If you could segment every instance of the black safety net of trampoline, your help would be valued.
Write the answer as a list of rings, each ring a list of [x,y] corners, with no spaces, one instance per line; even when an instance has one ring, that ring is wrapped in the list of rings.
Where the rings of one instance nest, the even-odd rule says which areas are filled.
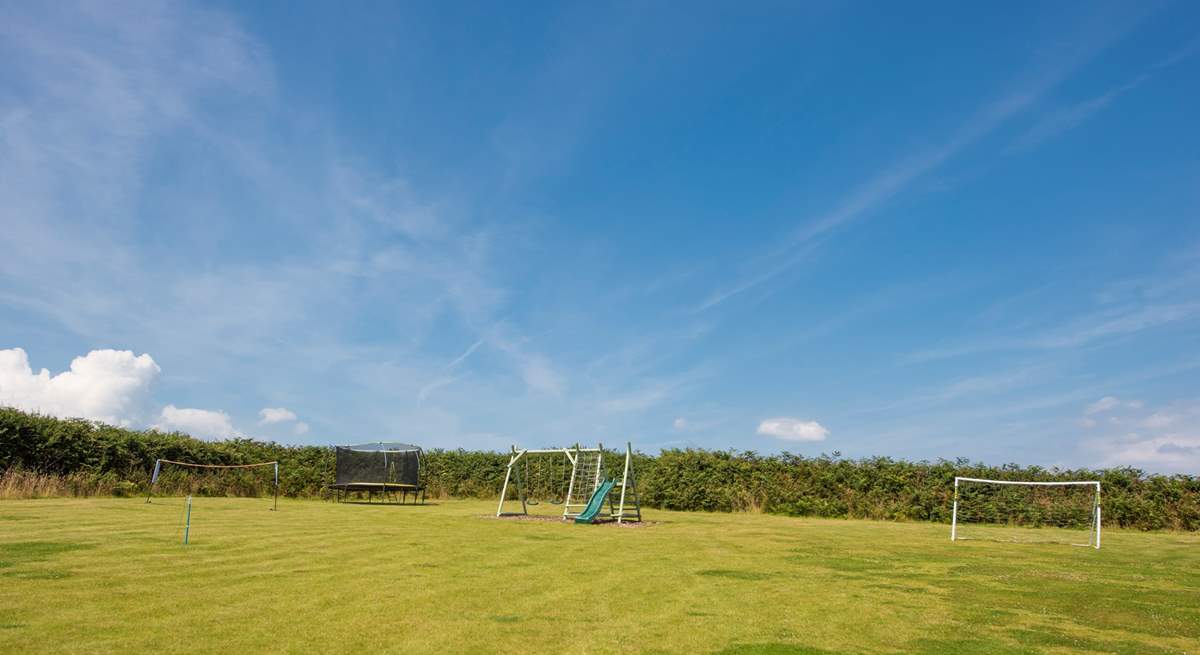
[[[403,485],[415,487],[419,486],[420,448],[409,444],[393,443],[378,443],[353,446],[340,446],[336,448],[336,486],[367,485]]]

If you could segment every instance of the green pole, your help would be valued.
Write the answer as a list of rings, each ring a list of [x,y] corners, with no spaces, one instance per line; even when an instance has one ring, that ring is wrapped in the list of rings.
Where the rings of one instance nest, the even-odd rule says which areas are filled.
[[[188,544],[190,528],[190,516],[192,505],[192,498],[189,494],[187,498],[186,507],[185,530],[183,542],[185,546]]]

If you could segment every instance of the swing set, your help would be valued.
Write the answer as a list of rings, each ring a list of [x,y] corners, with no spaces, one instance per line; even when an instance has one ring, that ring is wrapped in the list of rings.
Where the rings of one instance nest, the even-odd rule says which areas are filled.
[[[543,502],[563,506],[562,519],[585,523],[612,521],[619,523],[641,521],[640,504],[638,499],[631,444],[627,443],[620,479],[608,479],[605,474],[603,445],[599,443],[597,448],[574,447],[542,449],[518,449],[514,444],[511,451],[496,517],[529,515],[528,507]],[[519,511],[504,511],[511,487],[515,492],[515,500],[520,503]]]

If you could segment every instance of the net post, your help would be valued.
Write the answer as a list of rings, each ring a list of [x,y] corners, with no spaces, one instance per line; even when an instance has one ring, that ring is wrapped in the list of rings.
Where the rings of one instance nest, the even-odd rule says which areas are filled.
[[[190,525],[190,517],[192,506],[192,497],[190,494],[187,498],[186,506],[185,525],[183,544],[187,545],[189,541]]]
[[[1101,520],[1102,518],[1100,500],[1101,488],[1101,483],[1097,480],[1096,486],[1094,514],[1095,528],[1095,548],[1100,550],[1101,544]]]
[[[151,502],[151,498],[155,484],[159,475],[162,459],[156,459],[155,467],[154,468],[151,481],[148,487],[148,492],[146,502],[147,505]]]
[[[954,494],[952,514],[952,525],[951,536],[950,538],[952,542],[956,540],[957,514],[957,510],[959,490],[959,478],[956,476],[954,483]]]
[[[274,495],[273,506],[272,511],[277,511],[278,496],[279,488],[279,467],[278,462],[275,462],[274,467]]]

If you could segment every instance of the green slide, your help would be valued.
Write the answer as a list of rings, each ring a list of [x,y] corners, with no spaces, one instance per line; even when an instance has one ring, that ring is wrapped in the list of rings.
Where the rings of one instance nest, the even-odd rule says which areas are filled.
[[[594,519],[599,512],[605,499],[611,491],[615,483],[615,480],[605,479],[592,495],[584,511],[575,517],[575,523],[593,523]]]

